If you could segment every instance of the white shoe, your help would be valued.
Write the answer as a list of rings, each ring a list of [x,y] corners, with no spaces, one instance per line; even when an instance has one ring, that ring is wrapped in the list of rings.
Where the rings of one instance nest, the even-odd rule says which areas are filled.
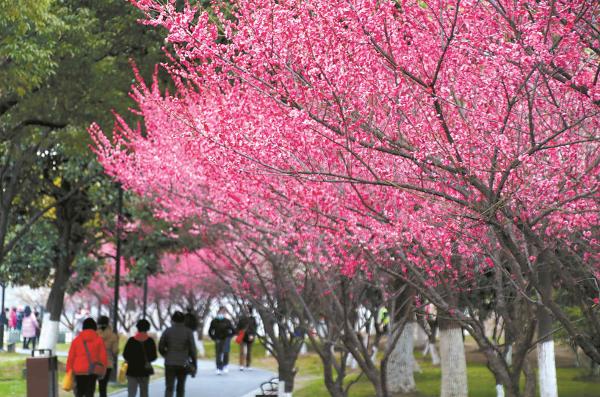
[[[222,370],[218,369],[217,368],[216,373],[217,375],[221,375],[222,374]]]
[[[223,372],[225,374],[229,373],[229,369],[228,367],[224,367]]]
[[[240,371],[244,371],[245,367],[244,366],[240,366],[239,369]]]

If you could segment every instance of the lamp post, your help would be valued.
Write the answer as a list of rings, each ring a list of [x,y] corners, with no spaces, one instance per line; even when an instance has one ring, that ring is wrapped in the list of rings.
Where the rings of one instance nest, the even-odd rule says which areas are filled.
[[[0,318],[2,318],[2,322],[0,325],[0,351],[3,350],[4,346],[4,330],[5,326],[3,322],[8,321],[8,317],[6,316],[5,309],[5,295],[6,283],[2,281],[3,282],[0,282],[2,288],[1,301],[1,311]]]
[[[147,307],[148,287],[148,279],[147,270],[144,275],[143,290],[143,319],[146,319],[147,315]]]
[[[123,200],[123,191],[122,186],[118,183],[117,190],[118,188],[117,209],[116,234],[116,244],[115,267],[114,303],[113,310],[113,330],[118,336],[118,310],[119,298],[120,276],[121,250],[121,235]],[[118,356],[113,357],[113,370],[111,373],[111,381],[116,381],[118,370]]]

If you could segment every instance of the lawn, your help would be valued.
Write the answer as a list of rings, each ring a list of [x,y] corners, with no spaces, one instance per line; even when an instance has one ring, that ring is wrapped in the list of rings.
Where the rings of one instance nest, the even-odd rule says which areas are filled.
[[[321,362],[317,355],[312,353],[298,357],[297,366],[299,370],[296,379],[295,397],[324,397],[328,396],[322,377],[322,367]],[[600,379],[595,381],[585,380],[586,370],[567,366],[557,368],[559,395],[563,397],[600,397]],[[485,360],[481,354],[476,352],[475,342],[467,344],[471,352],[467,355],[470,361],[468,367],[469,397],[496,397],[494,377],[485,364]],[[415,380],[419,397],[436,397],[440,395],[441,368],[432,365],[429,359],[425,359],[417,352],[416,357],[423,372],[415,374]],[[276,372],[278,366],[273,358],[265,355],[265,347],[256,342],[253,347],[253,365]],[[374,393],[371,384],[364,377],[351,387],[350,397],[372,397]],[[240,346],[232,342],[230,360],[232,364],[236,364]],[[214,358],[214,342],[205,340],[207,359]],[[558,364],[565,364],[565,360],[558,360]],[[352,378],[357,375],[349,375],[349,382]]]
[[[25,368],[26,356],[14,353],[0,353],[0,396],[5,397],[22,397],[26,395],[26,382],[23,376],[23,369]],[[73,396],[73,392],[65,392],[60,388],[65,372],[65,367],[66,357],[59,357],[59,373],[58,377],[59,385],[59,397]],[[125,388],[127,384],[115,384],[109,383],[109,392]],[[155,375],[153,375],[152,380],[163,377],[163,368],[155,368]]]
[[[299,370],[296,379],[295,397],[324,397],[328,396],[322,377],[322,365],[317,355],[312,353],[298,357],[297,366]],[[557,369],[559,392],[560,397],[600,397],[600,380],[590,380],[586,378],[586,370],[570,367],[562,360],[562,366]],[[22,376],[22,372],[25,365],[25,356],[12,353],[0,353],[0,396],[7,397],[25,396],[25,381]],[[485,365],[485,361],[479,353],[472,351],[467,356],[469,360],[468,368],[469,390],[469,397],[496,397],[495,384],[492,374]],[[417,352],[416,356],[422,371],[414,375],[418,390],[416,397],[439,397],[441,375],[440,368],[432,365]],[[266,356],[264,346],[256,342],[253,347],[253,366],[259,367],[277,372],[277,366],[273,357]],[[350,397],[370,397],[374,395],[373,389],[367,379],[363,377],[350,389]],[[215,352],[213,341],[205,340],[206,359],[214,359]],[[239,345],[231,343],[230,363],[236,364],[239,352]],[[59,382],[64,375],[64,363],[66,358],[60,357],[59,362]],[[162,368],[157,368],[153,379],[159,378],[163,376]],[[125,387],[125,385],[110,385],[110,392]],[[70,396],[73,394],[60,391],[60,397]],[[68,345],[61,345],[58,349],[64,351],[68,350]],[[352,380],[358,373],[348,375],[348,381]],[[121,338],[123,344],[126,338]]]
[[[600,378],[594,381],[582,380],[585,376],[586,370],[578,368],[557,368],[559,395],[563,397],[600,397]],[[469,397],[496,397],[494,378],[484,363],[476,362],[468,364]],[[417,387],[416,397],[436,397],[440,395],[441,369],[430,364],[429,360],[424,359],[417,354],[417,359],[423,372],[415,374],[415,380]],[[294,397],[324,397],[328,396],[323,380],[319,377],[299,385]],[[350,390],[350,397],[371,397],[375,394],[369,382],[363,376]],[[299,362],[299,378],[308,374],[320,373],[320,363],[311,362],[306,369],[303,364],[304,359]]]

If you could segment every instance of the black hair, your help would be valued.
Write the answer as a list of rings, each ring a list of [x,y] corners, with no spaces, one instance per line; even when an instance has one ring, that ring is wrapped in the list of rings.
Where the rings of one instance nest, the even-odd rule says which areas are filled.
[[[171,319],[173,323],[183,323],[185,318],[184,314],[180,311],[175,311],[172,316]]]
[[[107,316],[103,315],[101,316],[99,316],[97,322],[98,326],[102,329],[106,329],[109,325],[109,319]]]
[[[96,321],[93,318],[89,317],[91,318],[86,318],[83,322],[82,326],[82,330],[86,330],[89,329],[93,330],[97,330],[97,325]]]
[[[136,323],[136,327],[139,332],[146,332],[150,329],[150,325],[149,321],[145,319],[141,319]]]

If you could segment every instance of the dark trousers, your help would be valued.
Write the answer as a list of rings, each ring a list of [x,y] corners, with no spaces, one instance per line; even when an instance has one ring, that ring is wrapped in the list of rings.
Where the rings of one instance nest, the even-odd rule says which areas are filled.
[[[175,388],[175,383],[177,380],[176,393],[176,397],[184,397],[185,393],[185,386],[186,376],[185,368],[182,366],[165,365],[165,374],[166,382],[165,397],[173,397]]]
[[[243,367],[243,366],[250,367],[251,363],[251,356],[252,342],[242,342],[240,345],[239,360],[240,366]]]
[[[29,344],[31,343],[32,345],[31,350],[35,349],[36,343],[36,339],[38,339],[34,336],[35,337],[24,337],[23,342],[23,349],[29,349]]]
[[[107,385],[109,381],[111,372],[112,372],[112,368],[106,368],[106,373],[104,377],[98,380],[99,392],[99,397],[107,397]]]
[[[93,397],[95,392],[97,376],[95,375],[75,375],[75,397]]]
[[[230,339],[215,339],[216,359],[216,363],[217,369],[221,370],[228,365],[229,361],[229,347]]]
[[[139,388],[140,392],[140,397],[148,397],[149,393],[149,376],[143,377],[137,377],[127,376],[128,386],[128,397],[136,397],[138,388]]]

